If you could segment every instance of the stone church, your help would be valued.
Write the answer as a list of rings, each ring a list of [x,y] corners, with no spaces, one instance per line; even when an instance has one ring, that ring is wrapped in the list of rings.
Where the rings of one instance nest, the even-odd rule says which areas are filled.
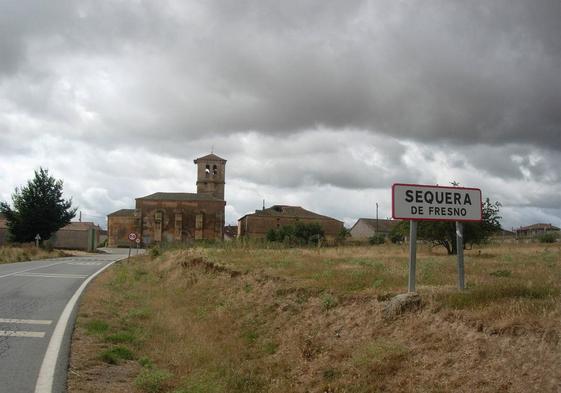
[[[193,160],[197,167],[197,193],[169,192],[159,192],[136,199],[135,209],[122,209],[108,215],[108,247],[129,246],[128,234],[136,233],[144,246],[165,242],[186,242],[194,240],[222,240],[223,236],[225,204],[224,196],[225,180],[225,167],[226,161],[213,153]]]

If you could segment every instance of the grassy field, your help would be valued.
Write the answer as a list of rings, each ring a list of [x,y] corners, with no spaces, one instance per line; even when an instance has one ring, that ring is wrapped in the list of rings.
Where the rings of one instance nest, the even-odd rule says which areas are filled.
[[[21,262],[42,259],[62,257],[68,255],[62,251],[56,250],[48,251],[44,249],[25,245],[27,246],[4,246],[0,247],[0,264],[6,263]]]
[[[466,251],[466,280],[468,289],[461,293],[456,290],[455,259],[435,249],[419,247],[416,285],[423,300],[421,309],[388,321],[382,316],[387,299],[407,289],[407,247],[393,245],[315,249],[264,249],[239,247],[172,250],[155,257],[141,256],[113,267],[95,281],[82,301],[74,334],[69,375],[69,392],[172,392],[177,393],[250,392],[555,392],[561,390],[561,307],[561,249],[559,244],[493,245]]]

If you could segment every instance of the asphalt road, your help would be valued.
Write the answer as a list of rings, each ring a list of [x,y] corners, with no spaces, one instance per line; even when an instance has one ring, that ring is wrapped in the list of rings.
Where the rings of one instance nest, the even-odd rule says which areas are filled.
[[[109,264],[125,257],[128,250],[115,250],[110,254],[97,254],[90,256],[60,258],[0,265],[0,393],[57,393],[65,391],[70,338],[75,318],[75,302],[79,296],[78,292],[85,286],[87,281]]]

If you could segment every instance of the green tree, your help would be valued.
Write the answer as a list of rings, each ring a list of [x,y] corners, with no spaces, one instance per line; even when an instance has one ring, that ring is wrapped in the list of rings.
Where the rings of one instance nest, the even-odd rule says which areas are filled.
[[[0,211],[6,217],[10,240],[14,242],[33,242],[38,233],[44,240],[49,239],[54,232],[68,224],[75,215],[77,209],[72,207],[72,200],[63,200],[63,181],[50,176],[47,169],[39,168],[35,173],[34,179],[28,181],[26,186],[16,189],[12,196],[13,209],[7,202],[0,202]]]
[[[464,247],[482,243],[488,239],[492,234],[500,229],[500,220],[499,211],[501,206],[500,202],[492,202],[487,198],[482,206],[482,222],[467,222],[463,223]],[[418,224],[417,235],[419,239],[430,241],[433,245],[445,247],[449,255],[457,255],[456,230],[455,222],[441,221],[420,221]],[[395,233],[404,236],[409,236],[409,221],[403,221],[395,228]]]

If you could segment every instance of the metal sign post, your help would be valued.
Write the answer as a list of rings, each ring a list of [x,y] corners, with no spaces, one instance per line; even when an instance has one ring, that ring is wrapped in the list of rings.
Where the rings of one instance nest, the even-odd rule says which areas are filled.
[[[447,221],[456,223],[457,266],[458,272],[458,290],[465,290],[463,240],[463,222],[482,222],[482,201],[481,190],[477,188],[456,187],[395,183],[392,187],[392,218],[410,221],[410,246],[408,292],[415,292],[417,225],[419,221]]]
[[[132,232],[128,234],[129,244],[129,248],[128,259],[130,259],[132,246],[132,242],[134,242],[137,238],[137,237],[136,233]]]
[[[408,292],[415,292],[416,288],[416,254],[417,232],[417,221],[411,220],[410,223],[410,230],[409,249],[410,253],[409,258],[409,269],[408,288]]]
[[[41,238],[40,234],[38,234],[35,236],[36,248],[39,248],[39,243],[41,239]]]
[[[456,234],[457,256],[458,283],[458,290],[465,290],[464,269],[464,261],[463,238],[463,224],[460,222],[456,222]]]

